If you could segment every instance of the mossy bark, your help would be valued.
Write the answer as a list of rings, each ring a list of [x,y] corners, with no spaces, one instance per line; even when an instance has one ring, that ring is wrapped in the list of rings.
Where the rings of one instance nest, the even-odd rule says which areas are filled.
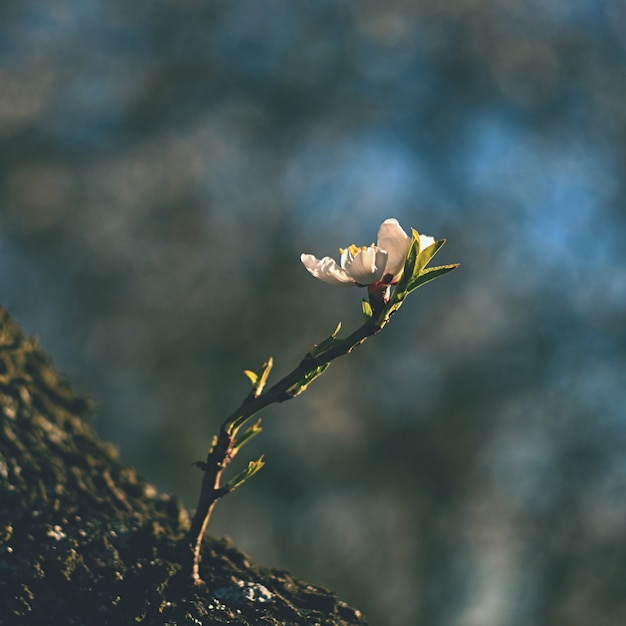
[[[123,625],[127,624],[216,625],[364,625],[364,618],[327,590],[296,579],[286,572],[259,567],[227,540],[206,539],[203,547],[202,586],[192,585],[180,566],[190,519],[178,499],[159,493],[128,467],[122,466],[113,447],[99,440],[84,419],[93,408],[87,399],[77,396],[59,375],[33,339],[26,337],[0,308],[0,590],[1,603],[0,624]]]

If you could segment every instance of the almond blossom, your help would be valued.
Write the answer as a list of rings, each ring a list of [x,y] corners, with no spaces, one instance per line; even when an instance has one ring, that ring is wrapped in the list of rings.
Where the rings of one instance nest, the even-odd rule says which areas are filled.
[[[301,254],[301,260],[307,270],[315,277],[329,284],[337,286],[367,286],[370,297],[385,300],[388,295],[389,286],[397,283],[401,277],[412,241],[411,237],[404,231],[395,218],[389,218],[382,223],[378,231],[377,243],[359,247],[353,244],[344,249],[340,248],[340,263],[327,256],[320,259],[311,254]],[[420,249],[424,249],[436,242],[432,236],[420,235]]]

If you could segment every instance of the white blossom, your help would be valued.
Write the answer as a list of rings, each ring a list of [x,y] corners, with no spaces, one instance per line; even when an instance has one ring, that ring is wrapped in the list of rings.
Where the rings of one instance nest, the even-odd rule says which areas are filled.
[[[301,261],[309,272],[315,277],[329,284],[339,286],[368,286],[370,293],[378,288],[396,284],[400,278],[411,246],[412,239],[401,227],[395,218],[389,218],[382,223],[378,232],[377,244],[358,247],[354,244],[340,250],[340,263],[327,256],[320,259],[311,254],[301,254]],[[420,234],[420,250],[434,244],[434,238]]]

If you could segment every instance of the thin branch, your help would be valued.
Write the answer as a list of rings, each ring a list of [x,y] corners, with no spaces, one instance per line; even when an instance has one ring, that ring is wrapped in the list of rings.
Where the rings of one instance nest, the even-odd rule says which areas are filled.
[[[217,500],[233,490],[221,486],[222,474],[239,449],[236,436],[241,427],[254,415],[271,404],[284,402],[296,396],[335,359],[349,353],[368,338],[379,332],[386,322],[382,324],[370,320],[344,339],[336,339],[332,336],[326,341],[329,345],[324,350],[323,343],[309,351],[296,368],[271,387],[259,395],[249,394],[241,404],[224,422],[217,438],[209,452],[205,463],[200,464],[204,474],[198,503],[186,540],[186,566],[195,585],[202,583],[199,573],[200,554],[203,535]]]

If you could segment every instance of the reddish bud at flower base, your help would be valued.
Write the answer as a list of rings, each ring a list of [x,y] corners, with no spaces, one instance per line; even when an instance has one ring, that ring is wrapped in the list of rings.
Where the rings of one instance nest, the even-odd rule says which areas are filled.
[[[384,284],[378,283],[373,285],[369,285],[367,289],[370,303],[374,313],[381,311],[389,302],[391,292],[391,288],[389,284]]]

